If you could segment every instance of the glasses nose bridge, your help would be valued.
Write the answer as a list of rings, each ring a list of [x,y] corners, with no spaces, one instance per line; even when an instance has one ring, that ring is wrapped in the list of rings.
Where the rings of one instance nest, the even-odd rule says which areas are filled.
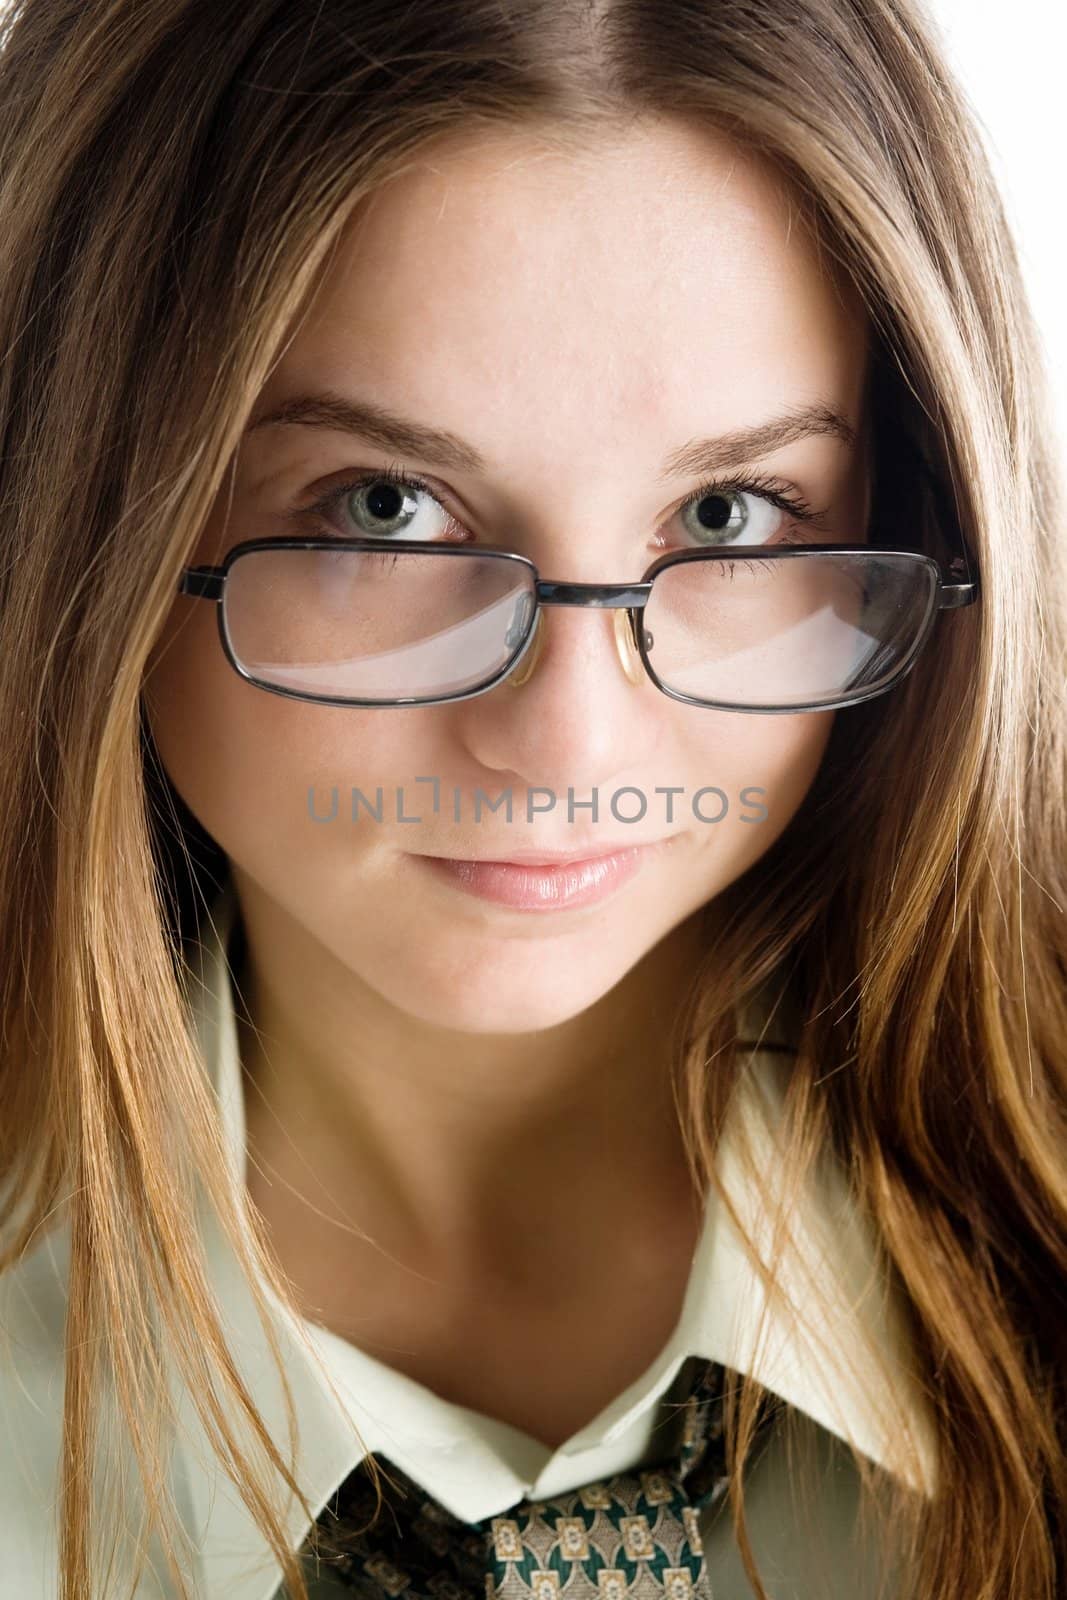
[[[646,605],[652,585],[651,580],[637,583],[596,584],[573,582],[561,582],[539,579],[536,583],[536,599],[539,605],[577,606],[610,609],[624,609],[642,608]]]
[[[542,606],[563,606],[612,610],[615,615],[614,629],[616,646],[626,677],[635,685],[642,682],[648,666],[639,658],[641,626],[638,621],[638,612],[642,614],[652,588],[652,579],[631,583],[614,583],[600,584],[548,580],[535,578],[533,603],[527,590],[507,636],[507,644],[513,648],[534,639],[529,667],[510,679],[514,686],[526,681],[540,653],[543,630],[537,623],[543,623]]]
[[[533,586],[534,596],[532,600],[528,588],[524,592],[504,640],[510,648],[515,649],[536,632],[541,635],[536,623],[542,622],[541,609],[546,606],[561,606],[628,611],[629,635],[637,646],[639,625],[634,611],[643,611],[652,588],[652,579],[633,583],[617,583],[601,584],[548,580],[536,578]],[[623,648],[619,634],[620,621],[625,629],[626,620],[616,619],[616,635],[619,647]],[[628,674],[633,673],[633,663],[623,658]]]

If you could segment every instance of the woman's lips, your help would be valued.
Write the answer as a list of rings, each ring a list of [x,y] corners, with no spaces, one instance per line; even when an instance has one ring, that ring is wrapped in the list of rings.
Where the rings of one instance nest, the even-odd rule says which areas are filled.
[[[608,855],[547,865],[513,862],[457,860],[428,856],[417,857],[428,869],[466,893],[518,910],[550,911],[580,907],[606,898],[634,876],[663,842],[631,847]]]

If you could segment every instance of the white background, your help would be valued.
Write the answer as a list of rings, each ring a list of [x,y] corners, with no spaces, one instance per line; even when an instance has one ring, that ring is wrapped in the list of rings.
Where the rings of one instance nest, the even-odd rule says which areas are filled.
[[[1042,329],[1056,409],[1056,423],[1061,452],[1067,449],[1067,277],[1063,252],[1067,239],[1067,4],[1059,0],[926,0],[927,9],[939,28],[951,63],[977,116],[1004,195],[1022,260],[1028,290]]]

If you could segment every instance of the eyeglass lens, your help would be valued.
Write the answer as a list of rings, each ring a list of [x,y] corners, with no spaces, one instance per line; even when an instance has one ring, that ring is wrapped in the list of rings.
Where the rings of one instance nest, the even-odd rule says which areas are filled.
[[[224,593],[223,622],[231,652],[251,680],[301,694],[382,703],[462,695],[504,674],[527,633],[536,595],[530,567],[490,554],[279,548],[245,552],[231,564]],[[661,685],[676,694],[741,708],[788,707],[875,691],[899,673],[924,638],[936,601],[936,574],[930,564],[901,552],[806,552],[769,558],[683,561],[658,571],[642,615],[645,656]]]

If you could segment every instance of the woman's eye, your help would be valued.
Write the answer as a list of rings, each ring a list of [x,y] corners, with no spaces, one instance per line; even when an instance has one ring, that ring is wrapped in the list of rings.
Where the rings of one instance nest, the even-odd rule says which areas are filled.
[[[309,509],[309,514],[328,520],[332,531],[346,537],[439,541],[453,533],[457,525],[425,485],[414,479],[395,480],[379,473],[331,490]]]
[[[740,545],[760,545],[772,542],[786,516],[786,512],[762,494],[740,488],[725,487],[704,492],[689,501],[677,514],[682,525],[696,546],[713,548]],[[801,512],[798,506],[793,513],[799,517]]]
[[[422,478],[391,467],[367,473],[331,489],[300,515],[326,523],[330,531],[342,537],[464,542],[471,536],[455,521]],[[714,482],[704,485],[676,514],[692,547],[709,549],[793,541],[788,533],[781,533],[783,523],[819,523],[820,517],[801,496],[787,493],[782,485],[761,479],[738,482]]]

